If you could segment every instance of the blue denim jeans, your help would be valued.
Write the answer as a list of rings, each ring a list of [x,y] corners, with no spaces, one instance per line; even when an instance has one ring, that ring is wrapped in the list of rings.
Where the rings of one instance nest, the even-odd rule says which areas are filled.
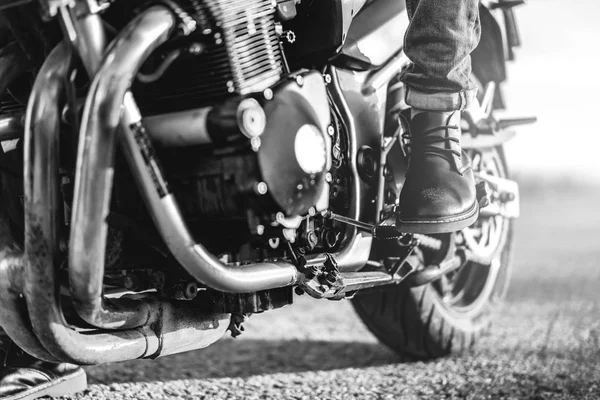
[[[410,22],[404,41],[404,51],[412,63],[400,79],[407,85],[406,103],[413,108],[432,111],[448,111],[461,110],[469,106],[476,96],[476,88],[469,78],[471,71],[471,53],[476,47],[480,38],[479,0],[406,0],[407,10]]]

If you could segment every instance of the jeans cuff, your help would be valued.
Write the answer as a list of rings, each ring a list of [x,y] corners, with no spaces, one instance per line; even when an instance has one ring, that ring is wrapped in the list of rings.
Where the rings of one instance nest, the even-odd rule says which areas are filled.
[[[406,96],[406,103],[413,108],[429,111],[434,111],[447,112],[466,109],[476,100],[477,88],[452,93],[448,92],[427,93],[407,87]]]

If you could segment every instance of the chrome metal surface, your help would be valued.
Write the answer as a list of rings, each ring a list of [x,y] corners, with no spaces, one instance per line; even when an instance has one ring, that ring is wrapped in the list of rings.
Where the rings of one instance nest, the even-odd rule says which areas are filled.
[[[227,0],[206,0],[206,4],[210,9],[213,16],[220,26],[232,69],[233,81],[229,91],[244,94],[261,91],[271,86],[278,81],[282,73],[281,56],[278,37],[276,33],[274,16],[276,2],[269,0],[238,0],[234,2]]]
[[[26,271],[25,296],[34,332],[44,347],[57,359],[86,363],[104,353],[102,360],[130,359],[144,356],[148,344],[142,331],[83,337],[66,325],[57,299],[58,249],[59,204],[58,165],[58,142],[60,122],[60,110],[57,101],[69,70],[70,52],[66,45],[61,45],[52,52],[41,69],[31,94],[27,112],[25,138],[25,237],[25,251],[24,262]]]
[[[329,86],[332,99],[338,110],[348,134],[349,146],[347,156],[350,163],[351,182],[350,207],[347,217],[356,220],[364,220],[363,209],[366,196],[366,189],[363,185],[356,166],[358,149],[361,144],[367,144],[374,147],[379,145],[381,132],[383,131],[383,122],[385,93],[381,90],[373,93],[366,97],[360,92],[364,83],[362,77],[366,74],[356,74],[331,67],[328,72],[331,76],[332,80]],[[342,243],[341,248],[334,256],[342,272],[356,271],[362,268],[369,258],[372,240],[372,234],[364,232],[357,232],[356,227],[348,226],[346,233],[346,240]]]
[[[385,86],[401,71],[409,65],[410,61],[403,51],[401,51],[378,70],[371,73],[365,81],[362,90],[364,94],[371,94]]]
[[[520,217],[520,202],[519,187],[516,181],[482,172],[479,172],[475,174],[476,179],[484,181],[492,187],[494,195],[494,199],[491,205],[482,209],[480,213],[484,216],[488,216],[499,215],[508,218],[514,219]]]
[[[171,12],[161,7],[153,7],[142,14],[121,33],[112,46],[90,89],[82,120],[69,254],[70,278],[73,296],[80,306],[77,310],[93,321],[104,320],[110,328],[134,326],[144,323],[145,313],[109,313],[101,317],[92,313],[102,311],[102,281],[107,228],[106,219],[109,208],[117,128],[121,126],[124,150],[162,237],[175,257],[191,275],[206,285],[219,290],[234,292],[249,292],[291,285],[297,280],[296,267],[288,262],[267,262],[238,267],[223,264],[200,244],[196,244],[188,230],[175,199],[168,191],[168,187],[154,158],[150,141],[141,122],[141,116],[132,95],[127,92],[136,73],[151,51],[166,39],[175,22]]]
[[[164,181],[160,170],[149,168],[143,153],[146,150],[140,147],[141,143],[151,144],[145,137],[145,129],[138,129],[135,133],[132,128],[141,122],[141,116],[132,95],[127,95],[123,106],[122,141],[124,151],[133,173],[142,191],[142,195],[161,236],[174,256],[193,277],[211,288],[227,292],[245,293],[292,285],[298,279],[298,273],[294,265],[287,261],[258,263],[241,266],[225,265],[201,245],[196,243],[189,231],[173,195],[156,189],[156,181]],[[112,111],[119,114],[119,108]]]
[[[0,141],[8,140],[22,137],[24,129],[24,114],[16,114],[14,115],[0,115]]]
[[[337,221],[359,228],[368,232],[372,233],[375,226],[372,224],[365,223],[357,220],[355,220],[329,211],[323,214],[325,218],[330,219]]]
[[[369,288],[393,283],[397,281],[394,276],[386,272],[372,271],[370,272],[359,272],[345,273],[341,274],[344,284],[344,292],[351,292],[356,290]]]
[[[357,10],[353,10],[356,16],[353,20],[347,35],[348,39],[340,52],[351,57],[359,57],[368,61],[371,68],[376,68],[380,67],[399,51],[403,45],[403,41],[409,22],[406,10],[405,2],[394,0],[377,0],[369,5],[357,15]],[[346,5],[342,6],[345,10]]]
[[[207,117],[212,107],[202,108],[144,117],[142,122],[148,133],[151,138],[166,146],[179,147],[208,144],[213,143],[207,129]]]
[[[58,8],[59,21],[65,35],[77,51],[89,75],[93,76],[100,64],[107,42],[102,20],[99,15],[86,13],[78,16],[76,10],[72,7],[64,5]]]
[[[225,331],[229,322],[229,315],[206,315],[190,309],[176,307],[168,303],[147,299],[150,316],[145,326],[132,330],[79,332],[66,324],[58,300],[59,287],[58,276],[59,258],[57,233],[59,224],[58,144],[60,120],[60,109],[57,100],[70,70],[70,50],[63,43],[54,50],[43,65],[33,88],[27,113],[25,139],[25,255],[20,259],[23,263],[12,263],[16,270],[7,276],[7,283],[0,283],[3,293],[19,293],[6,284],[16,285],[24,272],[26,278],[24,294],[34,334],[42,345],[55,359],[80,364],[95,364],[128,360],[145,357],[154,357],[204,347],[219,339]],[[17,314],[16,304],[3,302],[3,306],[11,307],[0,315]],[[38,350],[35,343],[23,343],[24,350],[33,353]],[[14,341],[17,335],[27,335],[31,330],[22,323],[23,332],[10,335]],[[0,265],[0,272],[6,275],[6,267]]]
[[[367,2],[367,0],[344,0],[341,2],[342,22],[342,27],[343,37],[345,37],[351,28],[352,23],[355,15],[362,9]]]
[[[176,22],[173,14],[164,7],[152,7],[132,21],[116,38],[97,72],[90,88],[84,109],[81,125],[69,247],[69,277],[74,305],[82,318],[94,326],[113,329],[131,328],[144,325],[148,319],[148,308],[143,303],[133,304],[128,307],[119,307],[105,300],[102,295],[106,241],[108,226],[106,220],[109,210],[114,171],[113,167],[116,144],[116,131],[120,121],[120,114],[110,114],[104,111],[111,107],[120,110],[125,94],[131,83],[132,77],[150,53],[167,39]]]
[[[40,360],[51,362],[59,361],[43,347],[31,329],[31,323],[28,316],[25,301],[22,297],[23,287],[23,275],[24,271],[22,257],[15,256],[3,251],[0,255],[0,325],[7,335],[9,335],[19,348],[23,349],[29,354]],[[9,245],[8,243],[2,243],[3,247]],[[1,221],[4,226],[6,221]]]

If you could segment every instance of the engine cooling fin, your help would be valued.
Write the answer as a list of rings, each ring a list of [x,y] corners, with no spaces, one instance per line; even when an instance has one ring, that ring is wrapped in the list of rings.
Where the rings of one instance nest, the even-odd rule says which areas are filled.
[[[155,114],[211,105],[233,95],[243,95],[264,90],[278,81],[283,73],[282,56],[275,27],[275,3],[271,0],[205,0],[202,5],[208,10],[213,28],[209,35],[201,31],[189,37],[190,42],[199,41],[205,42],[204,51],[199,55],[183,54],[169,69],[162,79],[154,83],[136,88],[143,95],[135,97],[142,99],[140,106],[145,113]],[[189,11],[193,13],[195,5],[191,5]]]

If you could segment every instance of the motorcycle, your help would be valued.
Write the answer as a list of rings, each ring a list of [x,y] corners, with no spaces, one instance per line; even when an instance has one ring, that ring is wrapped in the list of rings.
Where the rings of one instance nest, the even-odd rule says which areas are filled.
[[[468,348],[485,332],[509,283],[514,220],[519,214],[519,186],[509,178],[503,144],[513,136],[512,126],[534,122],[534,118],[497,119],[494,113],[505,105],[498,86],[506,79],[505,64],[520,43],[512,7],[522,2],[505,0],[481,5],[482,41],[473,54],[473,79],[481,87],[478,103],[463,114],[463,147],[473,161],[481,212],[474,226],[451,234],[423,235],[401,233],[393,226],[410,150],[403,85],[396,77],[410,63],[401,48],[408,23],[404,3],[397,0],[132,0],[4,0],[0,6],[0,114],[2,223],[3,253],[0,265],[0,325],[23,350],[42,360],[87,365],[164,356],[209,346],[229,331],[234,337],[242,333],[246,317],[292,304],[296,295],[326,300],[350,299],[364,324],[387,346],[416,358],[435,358]]]

